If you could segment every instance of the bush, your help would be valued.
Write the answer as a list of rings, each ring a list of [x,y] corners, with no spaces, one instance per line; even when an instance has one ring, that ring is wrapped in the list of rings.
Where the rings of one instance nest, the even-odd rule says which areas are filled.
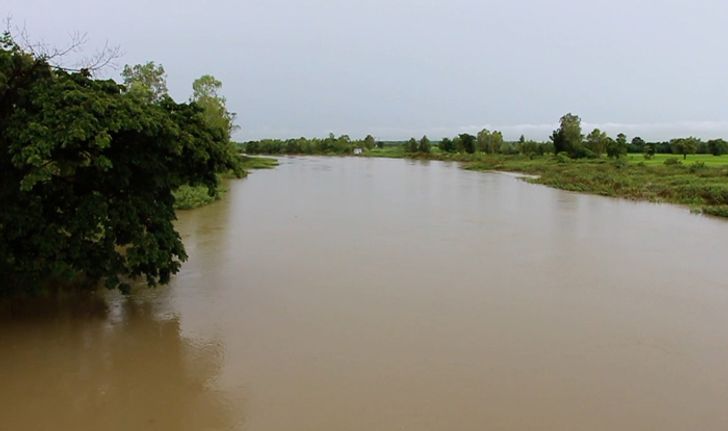
[[[671,158],[667,158],[664,162],[664,165],[668,166],[672,166],[681,165],[682,163],[680,160],[674,157],[669,157]]]
[[[705,169],[706,166],[704,162],[700,161],[699,161],[690,165],[689,170],[692,173],[698,172],[699,171]]]
[[[629,164],[626,160],[622,159],[617,159],[613,161],[612,164],[615,168],[620,169],[626,168]]]
[[[569,153],[563,152],[559,152],[555,157],[556,162],[562,164],[567,163],[571,161],[571,159],[568,154]]]

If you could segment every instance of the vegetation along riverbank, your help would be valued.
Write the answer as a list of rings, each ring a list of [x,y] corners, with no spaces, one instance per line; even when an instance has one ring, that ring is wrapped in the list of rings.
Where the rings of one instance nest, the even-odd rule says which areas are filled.
[[[484,171],[500,170],[524,173],[537,176],[524,180],[565,190],[638,200],[670,203],[688,206],[692,211],[728,218],[728,142],[722,139],[704,141],[693,137],[679,138],[661,142],[647,142],[638,136],[628,141],[626,135],[620,134],[613,139],[597,128],[587,135],[582,133],[581,120],[577,115],[568,114],[561,118],[560,123],[548,142],[527,141],[523,135],[517,142],[506,142],[500,132],[483,130],[476,135],[463,134],[433,142],[425,136],[418,140],[413,138],[403,142],[383,142],[369,136],[362,140],[352,140],[346,135],[337,137],[333,135],[322,139],[261,140],[242,144],[242,149],[248,153],[263,154],[304,154],[345,155],[356,154],[367,157],[407,158],[463,162],[463,168]]]
[[[274,158],[266,157],[241,156],[240,163],[242,172],[236,174],[233,172],[227,172],[222,174],[218,174],[218,185],[212,194],[207,186],[186,184],[181,186],[174,191],[175,205],[175,209],[182,210],[198,208],[209,204],[221,198],[227,190],[224,185],[224,179],[239,178],[247,176],[251,170],[264,169],[271,169],[278,165],[278,161]]]
[[[243,176],[245,164],[230,137],[234,128],[234,115],[227,110],[221,82],[207,74],[192,82],[192,94],[188,101],[177,102],[167,92],[164,68],[152,62],[123,68],[123,83],[94,77],[94,64],[75,70],[51,63],[54,59],[20,46],[8,31],[0,35],[0,199],[3,203],[0,220],[0,295],[71,283],[95,288],[100,282],[111,288],[128,289],[129,280],[143,279],[150,285],[167,283],[187,257],[182,241],[174,226],[175,192],[186,187],[199,187],[212,197],[218,192],[220,175]],[[263,162],[248,159],[249,166],[259,166]]]

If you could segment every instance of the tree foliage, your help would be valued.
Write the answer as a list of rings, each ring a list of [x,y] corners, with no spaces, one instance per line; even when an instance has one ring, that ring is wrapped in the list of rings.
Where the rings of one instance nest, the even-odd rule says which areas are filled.
[[[225,97],[221,95],[222,86],[222,82],[211,75],[204,75],[193,82],[193,94],[191,100],[203,109],[204,117],[208,125],[223,134],[224,138],[229,140],[232,133],[235,129],[235,114],[228,111]]]
[[[476,144],[477,140],[475,136],[466,133],[458,134],[458,140],[461,147],[464,152],[470,153],[474,153],[476,149]]]
[[[491,154],[499,153],[503,150],[504,141],[502,133],[499,131],[494,131],[492,132],[486,129],[484,129],[477,133],[477,150]]]
[[[54,68],[43,59],[24,52],[6,33],[0,42],[0,199],[4,208],[0,213],[0,276],[6,289],[39,286],[51,277],[66,280],[82,278],[91,282],[104,281],[108,287],[124,287],[127,278],[144,277],[149,285],[167,282],[186,257],[180,237],[174,229],[173,190],[183,184],[205,184],[213,194],[217,183],[216,172],[235,167],[235,161],[226,150],[224,137],[206,123],[203,110],[195,104],[178,104],[165,95],[156,103],[149,103],[125,91],[125,87],[110,80],[96,80],[83,73],[71,73]]]
[[[627,140],[626,136],[620,132],[615,140],[609,138],[607,144],[606,149],[608,157],[617,159],[627,154],[628,147]]]
[[[410,153],[414,153],[418,152],[419,144],[415,138],[410,138],[405,144],[405,152]]]
[[[583,136],[581,126],[581,120],[578,116],[568,113],[561,118],[559,128],[554,131],[551,137],[554,147],[556,153],[566,152],[569,156],[575,158],[586,156],[584,149],[583,142]]]
[[[166,73],[162,65],[158,65],[153,62],[148,62],[142,65],[125,65],[121,73],[123,80],[128,92],[139,96],[150,102],[158,102],[164,97],[168,95],[166,80]]]
[[[431,151],[431,142],[427,136],[425,134],[420,140],[418,144],[418,152],[423,153],[430,153]]]
[[[442,139],[438,145],[438,147],[442,152],[446,152],[448,153],[454,151],[454,146],[452,140],[446,137]]]
[[[671,148],[673,153],[678,154],[682,154],[684,159],[686,159],[688,154],[692,154],[696,152],[701,142],[698,138],[692,137],[686,138],[680,138],[674,139],[670,142]]]
[[[305,138],[303,137],[283,140],[277,139],[265,139],[257,141],[250,141],[242,144],[242,149],[249,154],[349,154],[353,152],[356,147],[363,147],[369,149],[366,138],[363,140],[352,140],[348,135],[342,135],[337,137],[331,132],[327,138]],[[380,141],[379,145],[384,145]]]
[[[606,152],[609,138],[605,132],[603,132],[596,127],[586,138],[586,147],[597,157]]]
[[[376,146],[376,142],[375,138],[371,135],[367,135],[362,142],[364,148],[368,149],[366,150],[370,150],[372,149]]]
[[[719,156],[728,153],[728,143],[723,139],[712,139],[707,142],[708,151],[715,156]]]

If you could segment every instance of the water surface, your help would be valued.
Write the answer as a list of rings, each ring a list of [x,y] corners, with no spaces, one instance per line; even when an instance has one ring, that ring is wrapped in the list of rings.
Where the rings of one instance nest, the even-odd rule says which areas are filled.
[[[257,171],[246,180],[231,182],[225,199],[209,207],[181,213],[178,226],[191,257],[170,286],[153,290],[140,289],[127,299],[113,293],[100,303],[92,299],[38,313],[5,318],[0,327],[0,429],[85,429],[381,430],[503,430],[728,429],[728,284],[724,272],[728,247],[728,222],[694,215],[682,208],[575,194],[533,185],[506,175],[469,172],[447,163],[354,158],[289,158],[273,171]]]

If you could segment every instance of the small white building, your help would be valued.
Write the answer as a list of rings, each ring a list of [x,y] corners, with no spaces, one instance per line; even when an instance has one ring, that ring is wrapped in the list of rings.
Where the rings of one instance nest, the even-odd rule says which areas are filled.
[[[355,155],[361,155],[363,153],[363,149],[358,147],[356,148],[354,148],[353,153]]]

